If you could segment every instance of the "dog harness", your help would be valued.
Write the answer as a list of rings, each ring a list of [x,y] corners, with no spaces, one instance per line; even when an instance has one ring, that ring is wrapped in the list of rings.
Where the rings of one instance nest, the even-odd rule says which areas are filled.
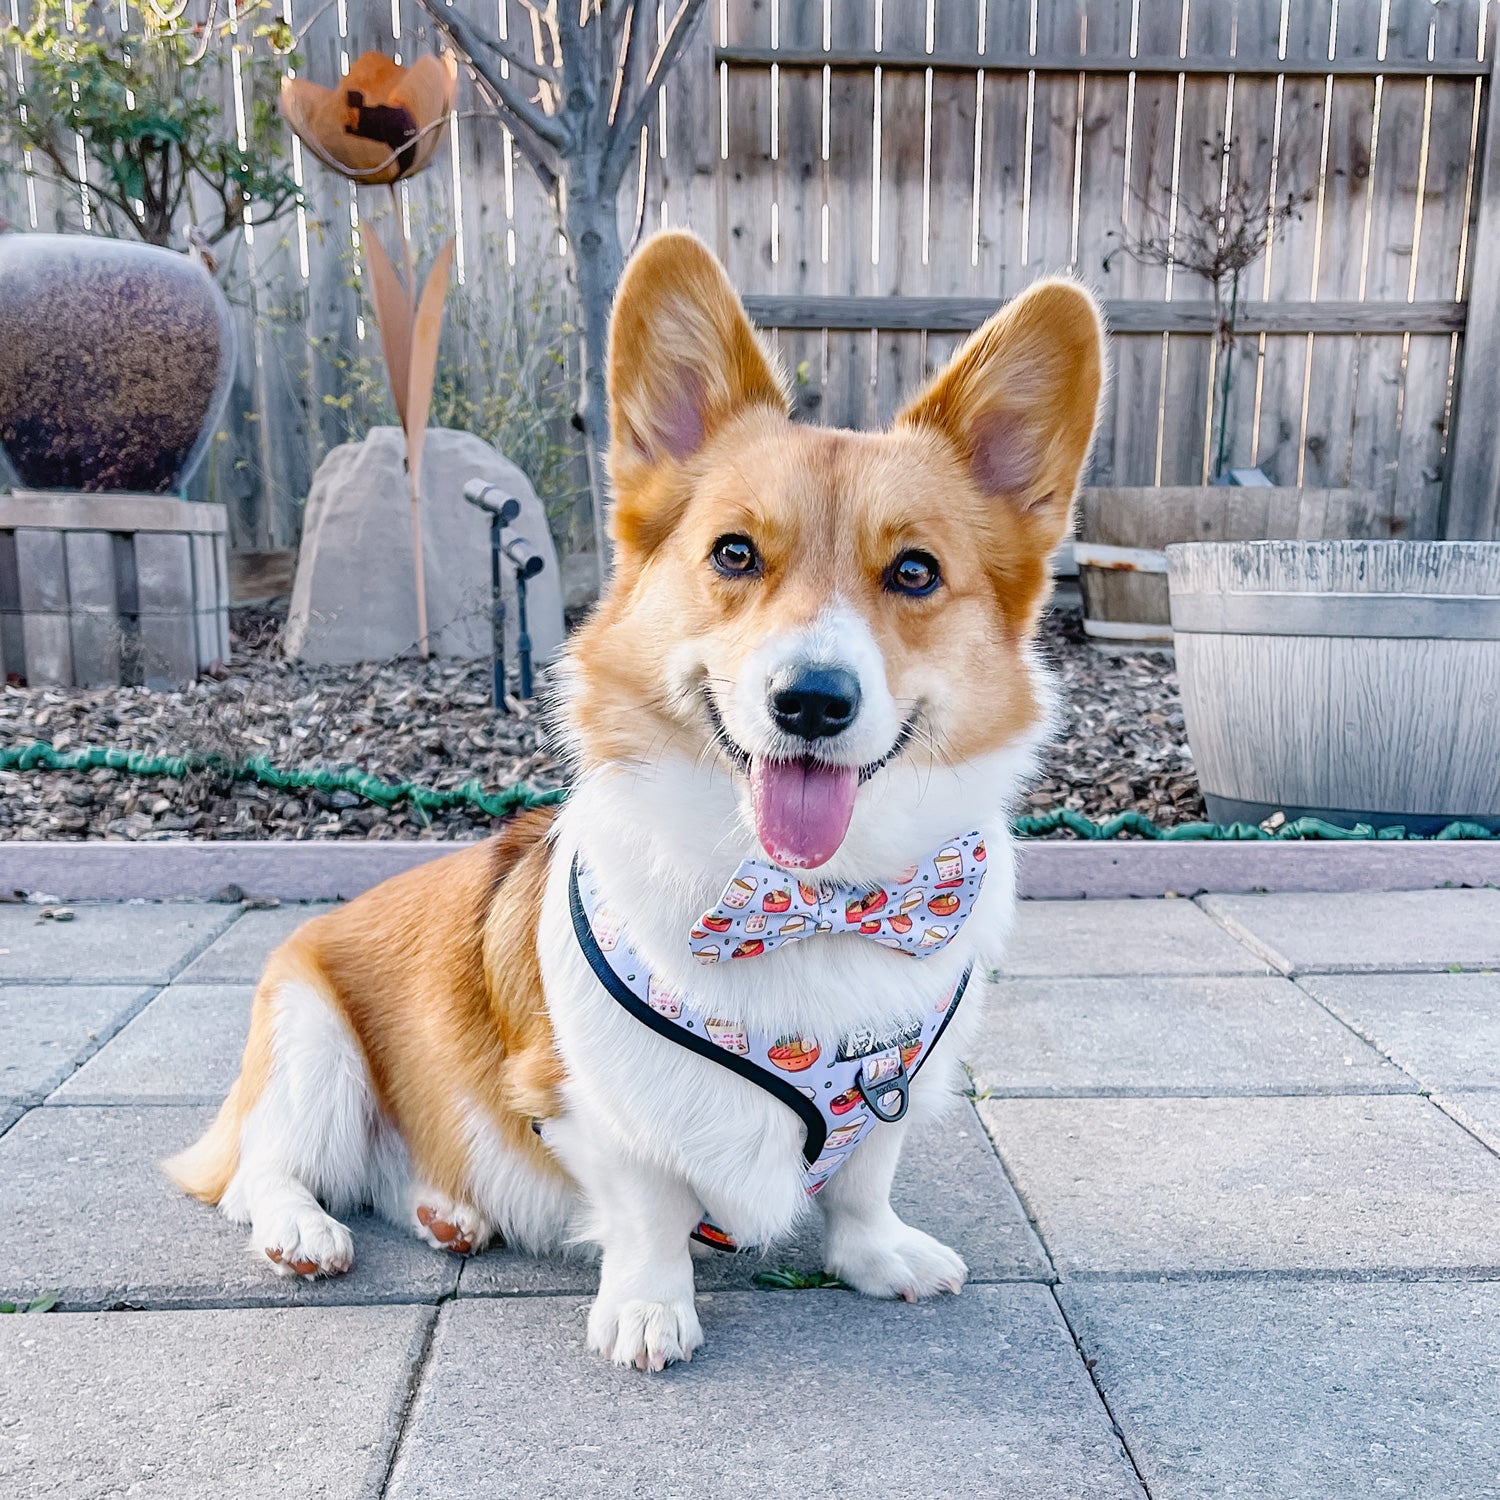
[[[773,1036],[752,1030],[736,1019],[708,1015],[695,1000],[649,969],[587,869],[575,858],[570,879],[571,916],[581,950],[600,983],[624,1009],[655,1032],[754,1083],[794,1110],[807,1128],[803,1150],[807,1192],[815,1195],[878,1124],[899,1121],[907,1111],[909,1084],[956,1011],[969,981],[968,969],[923,1017],[893,1036],[863,1031],[832,1040],[801,1034]],[[765,954],[786,943],[839,932],[854,933],[920,960],[951,943],[971,911],[985,878],[986,850],[978,832],[956,839],[885,886],[859,888],[804,882],[773,864],[751,859],[741,864],[718,902],[690,931],[689,949],[700,963],[739,962]],[[740,1249],[726,1232],[705,1217],[693,1237],[722,1250]]]

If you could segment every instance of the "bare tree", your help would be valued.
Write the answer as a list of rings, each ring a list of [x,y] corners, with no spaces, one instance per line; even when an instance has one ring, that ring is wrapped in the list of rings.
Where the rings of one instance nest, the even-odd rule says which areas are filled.
[[[609,444],[605,380],[608,315],[625,260],[619,227],[619,192],[666,78],[682,57],[708,0],[681,0],[658,40],[658,0],[523,0],[530,23],[529,46],[497,36],[439,0],[419,1],[467,63],[481,90],[558,208],[575,273],[584,351],[584,384],[581,414],[591,470],[595,528],[603,569],[606,545],[602,493],[602,460]]]
[[[1221,478],[1226,462],[1228,404],[1242,279],[1246,271],[1258,262],[1312,196],[1312,189],[1274,194],[1269,177],[1253,183],[1242,170],[1240,142],[1219,136],[1199,143],[1212,170],[1205,177],[1218,179],[1218,191],[1193,202],[1174,197],[1165,185],[1148,182],[1137,198],[1142,210],[1141,229],[1133,232],[1124,225],[1112,235],[1120,243],[1104,258],[1106,271],[1112,256],[1122,251],[1140,262],[1185,270],[1207,282],[1211,290],[1216,335],[1220,354],[1220,389],[1214,477]],[[1285,156],[1281,168],[1289,175]]]

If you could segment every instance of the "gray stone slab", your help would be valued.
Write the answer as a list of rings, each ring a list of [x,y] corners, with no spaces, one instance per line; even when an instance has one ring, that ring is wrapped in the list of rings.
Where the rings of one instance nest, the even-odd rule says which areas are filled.
[[[1500,974],[1438,974],[1410,975],[1312,975],[1302,980],[1300,986],[1430,1088],[1500,1087]]]
[[[128,1018],[150,996],[150,988],[138,986],[109,987],[41,985],[0,985],[0,1101],[36,1102],[63,1080]]]
[[[707,1344],[690,1363],[653,1376],[608,1365],[584,1348],[585,1301],[549,1298],[457,1302],[444,1309],[387,1494],[396,1500],[451,1496],[483,1473],[485,1494],[501,1497],[649,1496],[653,1500],[845,1495],[990,1496],[998,1500],[1138,1497],[1142,1494],[1048,1289],[1036,1286],[972,1287],[961,1296],[913,1306],[876,1302],[841,1292],[720,1292],[700,1299]]]
[[[1022,896],[1050,900],[1192,895],[1200,891],[1309,890],[1411,890],[1445,886],[1500,884],[1500,841],[1271,843],[1022,840],[1018,875]],[[211,898],[229,882],[250,893],[290,901],[352,898],[384,878],[454,851],[455,844],[435,841],[315,842],[245,840],[128,843],[14,843],[5,853],[12,884],[51,891],[70,900]]]
[[[999,974],[1012,977],[1102,976],[1142,974],[1264,974],[1268,965],[1225,932],[1190,901],[1161,899],[1070,902],[1023,902]]]
[[[1410,890],[1448,886],[1500,884],[1500,842],[1480,840],[1408,841],[1154,841],[1021,839],[1019,843],[1019,876],[1022,895],[1039,899],[1091,899],[1196,895],[1203,892]]]
[[[219,982],[256,983],[269,954],[306,921],[332,908],[331,903],[289,905],[268,910],[247,910],[182,973],[181,978],[188,982]]]
[[[1339,1273],[1500,1268],[1500,1160],[1428,1101],[1412,1095],[1362,1097],[996,1100],[980,1103],[980,1113],[1061,1274],[1317,1270]]]
[[[78,904],[73,920],[60,923],[40,919],[37,906],[0,905],[0,981],[42,980],[101,984],[166,983],[238,915],[238,907],[208,903],[166,902],[134,904]]]
[[[914,1132],[904,1149],[891,1201],[904,1219],[951,1245],[963,1256],[975,1281],[1048,1280],[1052,1274],[1043,1251],[971,1107],[965,1104],[946,1124]],[[506,1250],[491,1250],[466,1262],[459,1294],[487,1297],[522,1292],[593,1292],[598,1283],[597,1265],[590,1257],[534,1258]],[[786,1267],[808,1273],[822,1270],[821,1219],[815,1211],[798,1237],[764,1252],[730,1255],[712,1251],[695,1262],[695,1281],[700,1290],[750,1288],[757,1273]]]
[[[1500,1284],[1448,1283],[1220,1282],[1181,1285],[1072,1285],[1060,1291],[1069,1319],[1154,1500],[1251,1495],[1269,1500],[1348,1500],[1354,1496],[1475,1497],[1500,1494]]]
[[[1443,1106],[1498,1154],[1500,1154],[1500,1090],[1446,1092],[1440,1096]]]
[[[433,1311],[425,1307],[58,1314],[0,1319],[0,1388],[7,1392],[0,1420],[0,1491],[18,1500],[111,1500],[122,1495],[222,1500],[362,1500],[379,1494]]]
[[[985,1026],[967,1054],[977,1089],[1008,1095],[1265,1093],[1413,1091],[1416,1085],[1283,977],[1192,977],[1143,976],[1125,979],[1001,980],[988,986]]]
[[[433,1301],[455,1290],[459,1267],[456,1259],[426,1246],[404,1231],[365,1216],[354,1219],[355,1266],[347,1276],[312,1283],[274,1276],[264,1261],[247,1253],[248,1230],[180,1193],[158,1168],[159,1161],[192,1141],[213,1114],[205,1108],[73,1107],[32,1110],[0,1140],[0,1181],[5,1184],[7,1212],[0,1216],[0,1296],[54,1289],[61,1291],[65,1309],[107,1307],[119,1302],[148,1308],[253,1305],[298,1305]]]
[[[1500,967],[1500,889],[1467,889],[1376,893],[1221,895],[1203,897],[1201,906],[1277,968],[1288,973],[1330,972],[1423,971]]]
[[[198,985],[177,983],[164,990],[50,1097],[53,1104],[219,1104],[236,1078],[247,1034],[253,989],[250,985]],[[65,993],[60,986],[37,993]]]

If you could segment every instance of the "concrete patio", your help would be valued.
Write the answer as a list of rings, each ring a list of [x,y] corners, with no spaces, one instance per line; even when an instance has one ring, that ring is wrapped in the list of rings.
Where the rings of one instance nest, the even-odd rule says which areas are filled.
[[[961,1250],[975,1276],[961,1297],[915,1306],[877,1304],[837,1290],[773,1291],[755,1285],[757,1269],[818,1266],[814,1243],[701,1267],[706,1348],[692,1364],[652,1378],[603,1366],[582,1348],[591,1267],[494,1253],[459,1263],[370,1221],[355,1222],[355,1272],[319,1286],[275,1281],[245,1253],[244,1232],[172,1191],[154,1162],[192,1137],[233,1076],[259,961],[313,906],[257,910],[207,902],[78,904],[73,922],[39,921],[36,906],[0,905],[0,1298],[61,1292],[56,1312],[0,1318],[0,1495],[11,1496],[313,1497],[890,1495],[1027,1497],[1500,1497],[1500,889],[1029,902],[971,1062],[975,1092],[950,1131],[915,1141],[898,1190],[903,1213]]]

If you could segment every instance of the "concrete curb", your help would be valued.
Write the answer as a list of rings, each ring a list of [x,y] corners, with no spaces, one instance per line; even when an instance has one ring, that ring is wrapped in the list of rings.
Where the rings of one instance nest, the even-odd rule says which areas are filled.
[[[1023,841],[1020,856],[1021,894],[1032,899],[1093,899],[1265,891],[1290,892],[1389,891],[1500,884],[1500,840],[1442,842],[1297,842],[1279,843]],[[212,899],[231,884],[249,895],[295,901],[352,898],[382,880],[461,847],[447,842],[366,842],[214,841],[144,842],[0,842],[0,891],[40,891],[68,900]]]

